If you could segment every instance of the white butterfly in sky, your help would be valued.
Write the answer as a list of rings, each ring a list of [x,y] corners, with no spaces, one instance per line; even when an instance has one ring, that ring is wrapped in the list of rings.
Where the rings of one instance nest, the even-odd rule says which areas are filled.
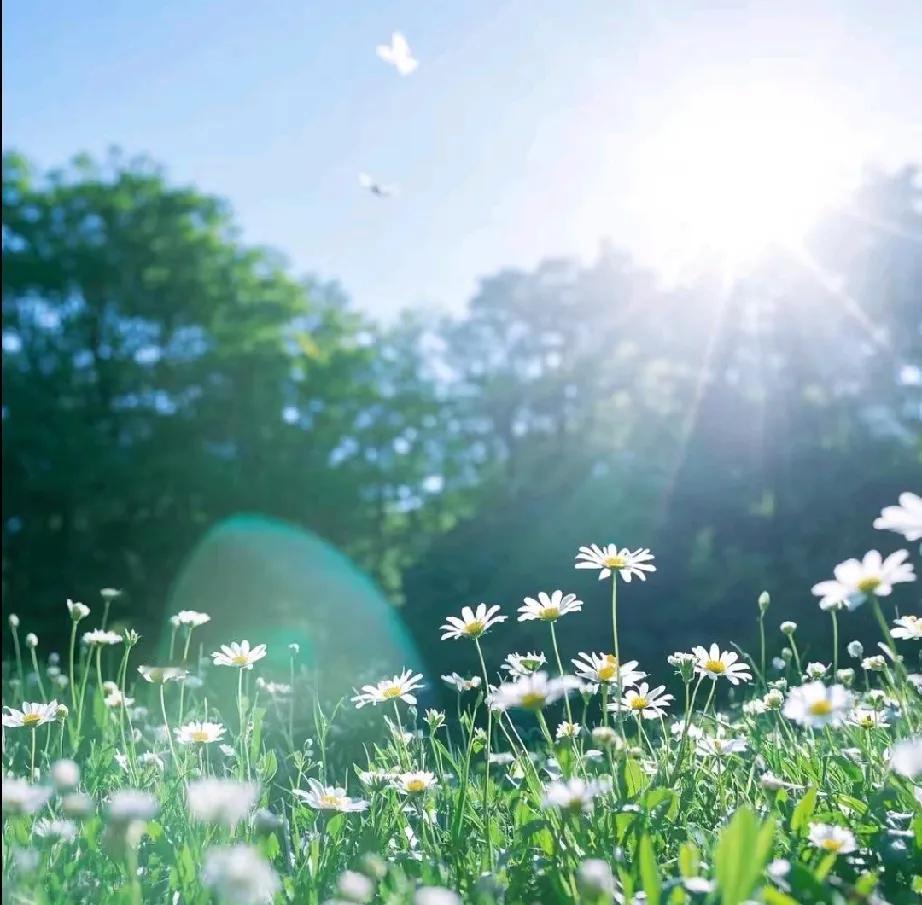
[[[376,51],[379,58],[385,62],[394,66],[401,75],[406,76],[415,71],[418,66],[418,62],[413,56],[405,36],[399,32],[394,32],[389,45],[378,45]]]
[[[382,198],[391,197],[396,194],[396,187],[392,185],[385,185],[378,182],[371,176],[365,172],[361,172],[358,177],[360,185],[375,195]]]

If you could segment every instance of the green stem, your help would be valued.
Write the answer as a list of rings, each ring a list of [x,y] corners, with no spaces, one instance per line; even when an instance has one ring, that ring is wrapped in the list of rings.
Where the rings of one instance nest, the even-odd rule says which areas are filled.
[[[614,650],[616,673],[615,677],[616,687],[616,700],[619,706],[616,712],[616,720],[623,742],[626,742],[623,724],[622,693],[621,664],[617,623],[617,571],[612,571],[612,590],[611,601]]]
[[[36,651],[35,647],[29,647],[31,659],[38,683],[43,704],[48,702],[45,690],[44,684],[41,677],[41,672],[39,668]]]
[[[833,608],[830,612],[832,622],[833,636],[833,679],[834,681],[838,670],[838,661],[839,639],[837,613]]]
[[[178,769],[178,765],[176,757],[172,733],[168,718],[165,704],[164,689],[165,686],[162,682],[159,686],[159,698],[161,711],[165,726],[172,759],[173,761],[174,769]]]
[[[760,658],[761,672],[763,679],[763,685],[766,685],[765,676],[766,678],[766,645],[764,623],[764,614],[760,609],[759,622],[760,646]]]
[[[552,620],[549,624],[550,628],[553,650],[558,668],[559,676],[564,677],[564,672],[558,646],[554,622]],[[568,722],[572,723],[573,719],[569,696],[565,695],[564,699]]]
[[[481,666],[484,682],[484,691],[487,710],[487,723],[483,791],[483,817],[485,838],[487,845],[489,871],[492,872],[494,867],[494,859],[490,827],[490,762],[492,731],[492,716],[493,712],[488,700],[489,690],[489,678],[479,640],[475,638],[475,644]]]

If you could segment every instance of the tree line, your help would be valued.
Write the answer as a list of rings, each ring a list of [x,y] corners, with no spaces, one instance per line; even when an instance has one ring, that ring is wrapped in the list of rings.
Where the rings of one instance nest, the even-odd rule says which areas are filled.
[[[710,638],[749,638],[761,589],[811,636],[827,630],[808,589],[840,560],[882,543],[867,526],[900,490],[920,488],[922,402],[922,196],[914,169],[870,175],[859,192],[818,226],[807,249],[774,254],[728,286],[712,277],[670,288],[615,249],[604,247],[594,261],[546,260],[531,271],[509,270],[484,278],[464,313],[436,320],[420,310],[381,326],[355,307],[337,284],[295,277],[279,254],[243,244],[227,203],[170,180],[147,159],[77,157],[60,171],[40,172],[21,154],[7,153],[3,162],[3,589],[8,608],[28,611],[37,632],[58,633],[63,596],[89,596],[102,585],[126,587],[155,635],[176,570],[211,525],[238,512],[264,513],[317,531],[374,576],[427,648],[445,614],[480,599],[516,607],[524,595],[555,588],[579,544],[596,541],[654,548],[659,572],[624,603],[642,614],[630,642],[632,656],[652,656]],[[592,582],[575,571],[569,589],[606,611]]]

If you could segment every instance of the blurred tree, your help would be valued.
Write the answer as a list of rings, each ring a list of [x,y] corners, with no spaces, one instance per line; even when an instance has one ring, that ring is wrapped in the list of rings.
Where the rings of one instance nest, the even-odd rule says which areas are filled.
[[[3,309],[3,576],[9,606],[27,608],[33,617],[53,613],[57,628],[64,594],[90,597],[102,584],[128,587],[139,609],[155,618],[178,565],[208,528],[223,517],[246,511],[267,513],[311,527],[359,558],[393,591],[399,590],[402,533],[428,530],[419,508],[445,451],[431,442],[438,408],[434,384],[426,381],[411,324],[380,331],[350,310],[337,287],[291,280],[279,256],[240,244],[227,206],[192,189],[171,186],[147,160],[123,160],[117,153],[102,165],[80,157],[66,170],[41,177],[20,155],[4,156]]]

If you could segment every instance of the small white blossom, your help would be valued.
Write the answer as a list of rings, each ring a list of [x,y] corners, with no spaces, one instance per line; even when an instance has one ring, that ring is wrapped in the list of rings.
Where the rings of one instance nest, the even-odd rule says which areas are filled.
[[[714,681],[721,677],[725,678],[733,685],[751,681],[752,677],[748,665],[739,661],[739,654],[729,651],[721,651],[717,644],[712,644],[709,649],[699,646],[692,648],[697,659],[696,670],[699,675],[707,677]]]
[[[361,691],[351,698],[357,709],[369,704],[375,705],[399,699],[410,705],[415,705],[417,701],[414,692],[420,687],[423,678],[421,674],[413,674],[411,670],[407,669],[400,674],[377,683],[363,686]]]
[[[550,595],[544,592],[539,592],[537,599],[529,597],[524,598],[524,604],[519,609],[518,622],[532,621],[536,620],[554,622],[568,613],[581,611],[583,604],[581,600],[577,599],[575,594],[565,594],[560,590],[556,590]]]
[[[82,641],[86,646],[110,646],[124,642],[124,637],[116,632],[100,629],[96,629],[83,634]]]
[[[587,781],[576,776],[568,780],[554,782],[546,787],[542,804],[544,808],[555,809],[572,813],[589,813],[593,808],[595,799],[609,790],[607,784],[591,780]]]
[[[459,693],[475,690],[481,686],[482,680],[480,676],[474,676],[470,678],[466,678],[455,672],[440,676],[444,682],[455,689]]]
[[[518,708],[532,710],[539,710],[567,695],[573,690],[581,686],[580,681],[571,675],[557,678],[549,678],[545,672],[540,671],[509,683],[502,684],[489,695],[490,706],[496,710],[507,710],[511,708]]]
[[[5,707],[2,717],[2,726],[9,728],[22,728],[35,729],[40,726],[53,721],[57,718],[58,701],[54,700],[46,704],[37,702],[23,703],[21,710]]]
[[[904,640],[922,640],[922,617],[912,615],[908,615],[896,619],[891,633],[893,638]]]
[[[576,557],[575,568],[580,569],[595,569],[599,571],[599,580],[603,580],[615,573],[619,573],[624,581],[629,582],[635,576],[641,580],[646,580],[646,573],[657,571],[651,561],[655,558],[648,548],[639,548],[632,551],[628,548],[619,549],[614,543],[601,546],[593,544],[580,547]]]
[[[207,613],[190,610],[182,610],[171,617],[171,623],[174,627],[185,626],[192,628],[205,624],[212,619]]]
[[[233,846],[212,848],[206,852],[202,874],[202,882],[217,898],[221,905],[269,905],[281,888],[279,877],[275,870],[257,849],[248,845],[239,844]]]
[[[854,835],[847,829],[843,827],[819,823],[811,823],[809,830],[809,841],[816,847],[824,851],[839,854],[848,854],[856,849],[856,841]]]
[[[293,794],[310,807],[316,810],[333,811],[347,813],[365,811],[368,807],[368,802],[362,799],[350,798],[344,788],[324,785],[315,779],[307,779],[308,790],[294,789]]]
[[[673,699],[673,695],[665,693],[665,685],[657,686],[651,690],[647,682],[642,682],[637,689],[629,689],[623,696],[622,701],[610,704],[608,709],[614,711],[622,710],[647,719],[655,719],[664,715],[666,710]]]
[[[514,678],[522,678],[537,672],[546,664],[546,656],[542,653],[530,652],[526,654],[509,653],[500,668]]]
[[[915,737],[901,741],[894,745],[890,752],[889,763],[891,769],[895,772],[912,780],[922,777],[922,737]]]
[[[844,721],[852,706],[853,697],[846,689],[839,685],[827,687],[822,682],[811,682],[791,689],[785,702],[784,711],[785,716],[801,725],[814,728],[839,725]]]
[[[90,615],[90,608],[82,603],[67,599],[66,603],[68,611],[73,621],[76,622],[80,621]]]
[[[207,823],[223,825],[233,829],[255,806],[259,797],[259,787],[254,783],[208,777],[190,782],[186,785],[186,800],[189,812],[194,819]]]
[[[205,721],[194,721],[174,730],[177,742],[184,745],[196,744],[201,745],[213,743],[220,740],[225,734],[225,727],[220,723]]]
[[[419,795],[424,793],[435,787],[437,783],[437,778],[433,773],[426,771],[414,771],[397,774],[393,779],[394,786],[399,792],[409,795]]]
[[[494,625],[505,621],[509,617],[498,615],[500,608],[497,604],[488,607],[486,603],[480,603],[474,610],[469,606],[462,607],[461,617],[449,616],[441,627],[443,633],[440,640],[469,638],[467,639],[478,639]]]
[[[909,555],[907,550],[900,550],[885,558],[876,550],[870,550],[861,560],[851,559],[838,564],[834,570],[834,579],[813,585],[812,593],[821,598],[820,605],[835,606],[841,604],[851,611],[863,604],[869,594],[886,597],[891,593],[894,584],[915,581],[916,577],[911,563],[905,562]]]
[[[903,535],[907,541],[913,542],[922,539],[922,497],[912,492],[904,492],[899,495],[899,505],[886,506],[873,524],[874,529],[893,531]]]
[[[264,643],[251,648],[248,640],[244,640],[238,643],[234,642],[228,645],[221,645],[220,650],[211,654],[213,664],[251,670],[255,662],[265,657],[268,649]]]

